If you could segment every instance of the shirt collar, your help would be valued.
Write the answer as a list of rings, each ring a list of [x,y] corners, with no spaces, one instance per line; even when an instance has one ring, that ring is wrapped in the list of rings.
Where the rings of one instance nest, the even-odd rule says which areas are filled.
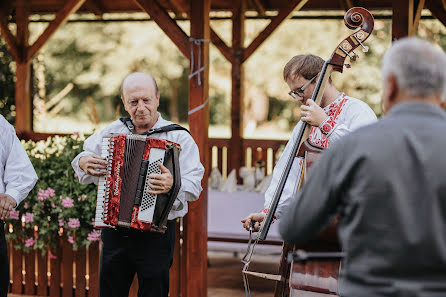
[[[428,113],[434,115],[440,116],[446,119],[446,114],[444,110],[435,104],[429,102],[415,101],[406,101],[397,104],[391,108],[387,114],[387,116],[391,116],[399,114],[408,113]]]

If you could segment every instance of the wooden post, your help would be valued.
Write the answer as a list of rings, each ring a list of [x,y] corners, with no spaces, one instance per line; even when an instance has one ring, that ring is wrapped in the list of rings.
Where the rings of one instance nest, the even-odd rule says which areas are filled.
[[[16,118],[15,122],[16,126],[16,131],[21,132],[29,130],[32,130],[32,109],[30,87],[30,62],[27,58],[28,41],[29,35],[29,30],[28,26],[29,22],[29,3],[25,0],[17,0],[16,14],[17,32],[17,37],[18,59],[16,62],[16,73],[15,94],[16,114]]]
[[[209,14],[210,10],[210,0],[198,0],[196,1],[191,1],[190,13],[191,19],[191,25],[190,36],[196,40],[201,40],[198,44],[190,43],[193,47],[194,63],[191,67],[195,71],[204,66],[204,70],[198,75],[191,77],[189,81],[189,110],[196,110],[189,115],[189,123],[190,131],[199,148],[201,161],[205,168],[209,160],[208,147],[209,104],[208,100],[209,92],[209,52],[210,30]],[[181,281],[183,297],[207,297],[207,176],[207,171],[202,181],[203,190],[198,201],[190,203],[188,213],[184,219],[184,236],[183,245],[185,253],[181,264],[185,266],[185,276],[184,273]]]
[[[244,159],[244,154],[242,145],[243,125],[243,121],[242,117],[243,113],[243,104],[244,90],[243,86],[244,78],[243,64],[244,50],[244,38],[245,0],[238,0],[233,2],[234,6],[232,20],[233,25],[232,32],[232,74],[231,72],[232,88],[231,115],[231,130],[232,134],[231,139],[231,144],[229,148],[229,164],[228,173],[232,170],[240,168]]]

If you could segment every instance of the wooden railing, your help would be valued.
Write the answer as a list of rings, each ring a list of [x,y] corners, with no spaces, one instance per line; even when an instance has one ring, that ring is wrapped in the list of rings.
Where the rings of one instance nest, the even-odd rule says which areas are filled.
[[[100,244],[96,242],[92,243],[89,247],[73,251],[72,246],[65,238],[61,238],[60,247],[51,253],[56,257],[49,257],[48,252],[43,257],[39,251],[23,252],[14,248],[13,242],[8,242],[8,247],[10,263],[10,293],[21,295],[26,295],[64,297],[77,297],[84,296],[93,297],[98,296],[99,286],[99,270]],[[243,139],[242,145],[243,149],[242,164],[247,167],[252,167],[256,159],[257,151],[261,152],[262,158],[266,164],[266,173],[270,174],[277,158],[277,152],[287,141],[277,140]],[[231,139],[210,138],[209,142],[210,162],[206,166],[209,172],[214,167],[218,167],[225,178],[231,169],[228,160],[228,150],[231,144]],[[184,268],[180,266],[185,263],[181,257],[180,234],[180,228],[178,225],[173,266],[170,271],[170,297],[177,297],[181,295],[180,283],[184,283],[182,272]],[[20,139],[39,141],[55,135],[64,136],[69,134],[53,134],[28,132],[18,134]],[[129,292],[129,297],[137,297],[137,280],[136,277]]]
[[[99,288],[100,254],[101,246],[99,242],[92,242],[88,247],[80,248],[75,252],[70,244],[65,237],[61,237],[59,248],[51,250],[51,255],[47,252],[43,256],[41,251],[33,250],[29,252],[24,252],[14,248],[14,242],[10,241],[7,242],[10,265],[10,282],[9,293],[20,295],[32,296],[71,297],[95,297],[99,296]],[[180,267],[180,240],[176,240],[175,251],[173,266],[170,272],[170,297],[180,297],[179,279]],[[136,276],[130,289],[129,297],[137,297],[138,283]],[[177,227],[177,238],[179,238],[179,227]]]

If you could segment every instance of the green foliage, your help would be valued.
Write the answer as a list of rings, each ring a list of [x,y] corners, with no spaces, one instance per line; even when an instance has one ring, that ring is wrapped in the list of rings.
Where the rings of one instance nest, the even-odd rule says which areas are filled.
[[[9,52],[5,43],[1,37],[0,40],[0,113],[12,124],[14,124],[15,116],[15,107],[14,103],[15,89],[14,78],[15,74],[13,70],[15,64]]]
[[[75,250],[88,244],[90,239],[98,240],[99,231],[93,229],[92,221],[95,213],[96,195],[96,187],[92,185],[82,185],[78,182],[70,163],[75,156],[82,151],[83,138],[75,135],[67,137],[52,137],[45,141],[34,142],[30,141],[23,143],[26,150],[39,178],[34,188],[28,196],[11,215],[7,222],[12,225],[14,231],[6,236],[14,240],[16,247],[24,250],[37,249],[45,252],[49,247],[54,248],[59,244],[61,232],[65,234]],[[36,225],[39,230],[34,230]]]

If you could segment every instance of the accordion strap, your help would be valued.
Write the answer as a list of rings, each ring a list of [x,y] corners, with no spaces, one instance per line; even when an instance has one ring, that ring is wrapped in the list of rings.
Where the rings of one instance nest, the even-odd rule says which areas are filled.
[[[155,129],[151,129],[145,132],[141,133],[141,135],[145,135],[149,136],[153,134],[167,132],[177,130],[182,130],[186,131],[190,134],[189,130],[177,124],[172,124]],[[132,134],[136,134],[136,132],[133,124],[130,117],[123,117],[119,119],[121,120],[119,121],[123,122]]]

